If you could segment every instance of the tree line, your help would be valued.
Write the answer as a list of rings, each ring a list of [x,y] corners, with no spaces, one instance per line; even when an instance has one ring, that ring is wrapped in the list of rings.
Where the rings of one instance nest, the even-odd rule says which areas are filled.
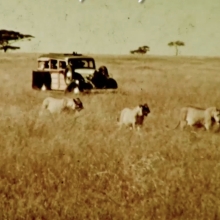
[[[13,45],[11,45],[19,41],[23,41],[26,40],[30,41],[30,40],[35,37],[29,34],[22,34],[22,33],[10,30],[6,30],[2,29],[0,31],[0,50],[2,50],[5,52],[7,52],[9,50],[16,50],[20,49],[20,47]],[[181,41],[177,40],[178,41],[172,41],[168,43],[168,46],[176,48],[175,49],[175,55],[178,56],[179,52],[179,47],[181,46],[185,46],[185,43]],[[138,49],[132,50],[129,52],[132,54],[145,54],[150,51],[150,47],[146,45],[138,47]]]
[[[175,49],[175,55],[178,56],[179,52],[179,47],[181,46],[185,46],[185,43],[181,41],[177,40],[179,41],[172,41],[168,43],[168,46],[176,48]],[[143,46],[139,47],[139,48],[135,50],[131,50],[130,53],[133,54],[146,54],[149,50],[150,52],[150,47],[148,46]]]

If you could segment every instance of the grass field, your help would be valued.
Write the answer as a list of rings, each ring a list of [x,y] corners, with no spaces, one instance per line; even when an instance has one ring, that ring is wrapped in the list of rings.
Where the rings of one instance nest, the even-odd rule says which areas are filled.
[[[178,112],[181,107],[187,105],[194,105],[200,107],[216,106],[220,108],[220,58],[124,56],[95,56],[98,67],[105,64],[109,71],[118,82],[119,88],[117,93],[107,93],[83,95],[78,95],[84,104],[85,109],[77,115],[61,115],[57,118],[46,118],[39,123],[38,110],[44,98],[48,96],[63,97],[63,93],[41,92],[32,90],[31,85],[32,70],[37,67],[36,59],[38,54],[0,54],[0,122],[0,219],[46,219],[50,220],[63,219],[98,219],[143,220],[170,219],[197,220],[220,219],[220,133],[214,128],[210,133],[198,128],[195,133],[188,129],[184,131],[166,129],[175,127],[178,121]],[[152,111],[145,120],[141,135],[126,129],[117,130],[116,118],[124,107],[133,107],[146,101]]]

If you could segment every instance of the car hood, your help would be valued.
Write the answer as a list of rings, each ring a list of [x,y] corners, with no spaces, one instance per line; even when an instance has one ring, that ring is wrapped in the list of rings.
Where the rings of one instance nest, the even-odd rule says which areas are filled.
[[[90,69],[82,68],[78,68],[74,70],[76,72],[82,75],[90,75],[94,74],[95,70],[96,69]]]

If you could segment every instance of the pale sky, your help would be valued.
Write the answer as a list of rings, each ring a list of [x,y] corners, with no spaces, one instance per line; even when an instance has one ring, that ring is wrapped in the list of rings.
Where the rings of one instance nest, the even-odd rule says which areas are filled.
[[[14,44],[21,47],[20,52],[69,52],[76,51],[80,53],[107,54],[129,54],[130,50],[136,49],[140,46],[147,45],[151,48],[149,54],[156,55],[173,55],[176,50],[167,46],[168,42],[179,40],[185,42],[186,46],[180,48],[180,55],[211,56],[220,56],[220,0],[145,0],[144,4],[139,4],[137,0],[86,0],[83,4],[76,0],[0,0],[0,29],[5,29],[17,31],[35,36],[31,41]]]

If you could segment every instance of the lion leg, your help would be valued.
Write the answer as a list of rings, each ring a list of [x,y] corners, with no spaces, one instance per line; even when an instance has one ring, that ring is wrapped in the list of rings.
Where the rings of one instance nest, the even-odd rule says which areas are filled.
[[[189,119],[187,122],[187,123],[190,127],[191,129],[195,129],[196,121],[197,120]]]
[[[181,121],[180,123],[180,127],[182,131],[186,126],[187,124],[187,121],[183,120],[185,121]]]
[[[142,136],[141,130],[139,126],[137,128],[137,134],[140,136]]]
[[[133,121],[132,124],[132,129],[135,130],[135,121]]]
[[[209,131],[211,126],[211,122],[209,121],[205,123],[204,127],[205,127],[207,131]]]
[[[122,126],[122,124],[121,123],[117,123],[118,129],[119,130],[121,130]]]
[[[208,132],[210,130],[210,126],[206,124],[205,123],[205,128]]]
[[[218,131],[220,127],[220,124],[216,122],[217,126]]]

